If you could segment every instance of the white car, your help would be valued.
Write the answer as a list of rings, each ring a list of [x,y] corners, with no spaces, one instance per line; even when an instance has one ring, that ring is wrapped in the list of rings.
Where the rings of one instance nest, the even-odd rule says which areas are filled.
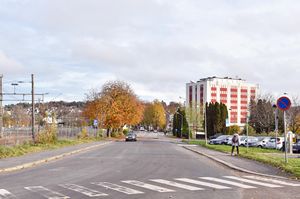
[[[283,145],[284,139],[283,137],[277,137],[277,144],[276,142],[275,144],[276,138],[272,137],[273,138],[270,138],[268,142],[266,144],[265,148],[276,149],[274,148],[278,149],[282,149]]]
[[[261,148],[265,148],[266,147],[266,143],[272,138],[270,137],[258,137],[257,147]]]

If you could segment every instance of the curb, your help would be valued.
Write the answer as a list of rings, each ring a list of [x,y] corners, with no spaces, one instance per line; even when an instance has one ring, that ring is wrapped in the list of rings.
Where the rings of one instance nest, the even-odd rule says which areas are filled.
[[[232,164],[219,159],[209,155],[202,152],[197,151],[190,148],[186,146],[183,146],[183,148],[206,157],[219,163],[229,168],[237,171],[259,176],[275,178],[288,180],[289,178],[281,176],[272,175],[260,173],[252,171],[238,167]]]
[[[56,156],[54,156],[40,160],[35,161],[33,162],[27,163],[12,167],[6,168],[0,168],[0,173],[11,172],[20,170],[24,169],[29,168],[40,165],[44,163],[51,162],[55,160],[58,160],[68,156],[84,152],[91,150],[98,147],[106,145],[112,143],[111,141],[107,142],[106,142],[99,144],[79,149],[69,152],[64,153]]]

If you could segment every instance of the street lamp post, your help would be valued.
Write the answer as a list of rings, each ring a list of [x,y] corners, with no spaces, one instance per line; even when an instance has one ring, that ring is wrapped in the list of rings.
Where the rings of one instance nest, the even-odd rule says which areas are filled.
[[[204,112],[205,122],[205,140],[206,146],[208,144],[207,135],[207,105],[205,104]]]

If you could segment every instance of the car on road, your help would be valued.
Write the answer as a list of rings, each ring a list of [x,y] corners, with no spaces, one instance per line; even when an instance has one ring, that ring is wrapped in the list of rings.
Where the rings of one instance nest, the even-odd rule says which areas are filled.
[[[225,144],[226,143],[226,139],[230,136],[226,135],[222,135],[214,139],[211,139],[209,142],[209,144]]]
[[[273,138],[270,138],[268,142],[266,144],[265,148],[276,149],[274,148],[281,150],[283,147],[284,138],[282,137],[277,137],[277,141],[275,137],[271,137]]]
[[[257,147],[261,148],[265,148],[266,147],[266,143],[272,138],[270,137],[257,137],[258,140],[256,144],[257,146]]]
[[[130,132],[126,135],[125,140],[126,141],[137,141],[137,135],[135,133],[131,132]]]
[[[293,145],[293,152],[300,153],[300,140],[299,140],[294,144]]]

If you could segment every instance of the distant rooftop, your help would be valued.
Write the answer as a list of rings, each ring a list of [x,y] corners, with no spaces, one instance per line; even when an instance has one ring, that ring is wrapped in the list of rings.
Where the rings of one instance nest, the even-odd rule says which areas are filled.
[[[234,80],[247,81],[238,77],[233,78],[229,77],[221,77],[211,76],[213,77],[202,78],[198,81],[197,82],[209,80],[216,79],[223,79]]]

